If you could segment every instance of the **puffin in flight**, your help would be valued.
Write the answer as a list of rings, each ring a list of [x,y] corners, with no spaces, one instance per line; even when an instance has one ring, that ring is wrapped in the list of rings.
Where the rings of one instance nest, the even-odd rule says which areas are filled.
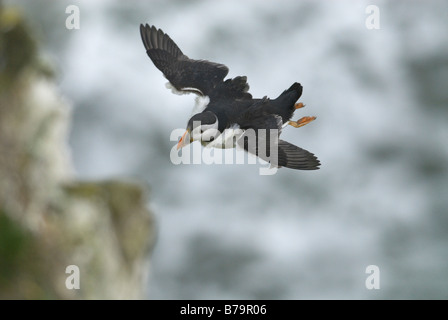
[[[279,139],[281,131],[287,124],[297,128],[303,126],[316,119],[315,117],[303,117],[296,121],[290,120],[295,110],[304,107],[304,103],[296,103],[302,93],[302,86],[298,83],[293,84],[275,99],[263,98],[255,100],[248,91],[249,87],[246,76],[238,76],[232,79],[223,80],[230,71],[225,65],[204,60],[195,60],[187,57],[167,34],[153,26],[140,24],[141,37],[147,53],[154,64],[170,82],[166,84],[176,93],[194,93],[201,97],[205,108],[191,117],[188,122],[185,134],[179,140],[177,148],[181,148],[198,139],[204,146],[222,148],[239,146],[251,153],[268,162],[274,167],[283,167],[302,170],[314,170],[319,169],[320,163],[316,156],[310,152],[283,140]]]

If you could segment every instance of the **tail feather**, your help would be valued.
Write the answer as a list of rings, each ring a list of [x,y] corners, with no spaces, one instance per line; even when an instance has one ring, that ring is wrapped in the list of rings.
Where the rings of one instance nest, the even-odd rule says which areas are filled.
[[[301,84],[296,82],[295,83],[291,85],[288,89],[282,92],[277,99],[283,101],[284,103],[289,102],[290,104],[294,104],[300,97],[302,94],[303,88]]]
[[[279,115],[282,117],[283,123],[285,123],[290,120],[295,110],[294,106],[296,101],[301,97],[303,88],[300,83],[296,83],[292,84],[291,87],[284,91],[274,100],[273,100],[271,112]]]

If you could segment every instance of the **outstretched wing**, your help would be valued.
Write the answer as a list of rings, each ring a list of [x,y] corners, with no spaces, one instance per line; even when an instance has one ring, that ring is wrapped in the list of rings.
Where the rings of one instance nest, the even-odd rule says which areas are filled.
[[[229,70],[225,65],[203,60],[193,60],[184,55],[179,48],[170,37],[161,30],[147,24],[146,25],[140,24],[140,30],[141,36],[148,55],[155,65],[178,91],[193,92],[207,97],[218,85],[222,83]]]
[[[315,170],[319,169],[320,162],[314,154],[308,151],[283,140],[278,140],[278,164],[276,164],[280,167],[287,167],[292,169],[307,170]]]
[[[237,76],[237,77],[230,79],[225,80],[225,81],[218,84],[215,89],[210,94],[210,100],[219,99],[225,100],[228,99],[232,100],[241,99],[252,99],[252,94],[248,93],[249,87],[246,76]]]
[[[279,139],[283,122],[281,116],[268,114],[261,111],[264,103],[268,100],[264,99],[257,103],[246,112],[239,121],[240,127],[244,132],[237,141],[237,144],[248,152],[255,155],[277,167],[285,167],[293,169],[306,170],[314,170],[319,169],[320,163],[316,156],[308,151],[283,140]]]

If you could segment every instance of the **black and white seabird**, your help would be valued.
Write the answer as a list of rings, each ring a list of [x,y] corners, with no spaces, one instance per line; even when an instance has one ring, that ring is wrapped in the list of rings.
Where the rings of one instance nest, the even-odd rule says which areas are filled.
[[[303,117],[296,121],[290,120],[295,110],[305,106],[301,103],[296,103],[302,93],[302,86],[298,83],[293,84],[275,99],[264,98],[255,100],[248,91],[249,87],[246,76],[238,76],[232,79],[223,80],[230,71],[225,65],[204,60],[194,60],[187,57],[167,34],[153,26],[140,24],[140,29],[142,40],[148,55],[155,65],[169,81],[169,86],[177,93],[194,93],[203,98],[205,108],[190,118],[185,133],[180,140],[177,147],[181,148],[195,140],[200,140],[203,145],[222,148],[237,145],[266,161],[270,162],[272,166],[304,170],[312,170],[319,169],[320,162],[313,154],[288,142],[279,139],[282,128],[288,125],[298,128],[313,121],[316,117]],[[250,137],[255,137],[256,143],[251,143]],[[229,139],[233,142],[227,143]]]

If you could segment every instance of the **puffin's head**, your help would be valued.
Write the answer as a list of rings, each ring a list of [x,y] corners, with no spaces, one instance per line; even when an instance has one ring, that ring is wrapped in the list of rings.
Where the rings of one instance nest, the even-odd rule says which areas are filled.
[[[187,126],[186,131],[180,139],[177,146],[177,150],[181,148],[196,140],[207,143],[213,141],[220,133],[218,130],[218,118],[212,111],[206,111],[196,114],[189,119]]]

